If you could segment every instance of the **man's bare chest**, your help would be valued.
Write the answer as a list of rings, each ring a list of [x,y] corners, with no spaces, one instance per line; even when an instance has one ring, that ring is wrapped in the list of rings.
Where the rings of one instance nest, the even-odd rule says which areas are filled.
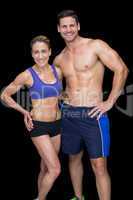
[[[95,55],[91,54],[88,55],[84,54],[77,54],[79,55],[75,55],[70,57],[68,55],[67,59],[64,59],[64,61],[62,65],[62,69],[64,72],[64,73],[68,74],[72,74],[77,72],[86,73],[90,71],[96,63],[97,61],[97,57]]]

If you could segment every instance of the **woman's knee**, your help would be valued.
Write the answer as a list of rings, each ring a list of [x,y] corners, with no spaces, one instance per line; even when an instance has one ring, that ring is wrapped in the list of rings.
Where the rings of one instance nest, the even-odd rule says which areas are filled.
[[[59,176],[61,172],[61,166],[59,162],[58,164],[54,164],[56,165],[52,168],[52,173],[53,173],[55,178]]]
[[[41,160],[40,167],[40,171],[43,172],[47,170],[45,169],[47,169],[45,164],[43,160]]]

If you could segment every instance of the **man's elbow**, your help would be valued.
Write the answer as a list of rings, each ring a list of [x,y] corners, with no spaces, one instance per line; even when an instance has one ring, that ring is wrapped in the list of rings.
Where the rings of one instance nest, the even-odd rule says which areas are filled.
[[[126,79],[128,75],[129,71],[126,65],[122,65],[124,66],[120,66],[118,70],[118,74],[122,76],[120,77],[123,77],[123,79]]]
[[[129,72],[129,71],[126,65],[123,67],[123,75],[126,80]]]

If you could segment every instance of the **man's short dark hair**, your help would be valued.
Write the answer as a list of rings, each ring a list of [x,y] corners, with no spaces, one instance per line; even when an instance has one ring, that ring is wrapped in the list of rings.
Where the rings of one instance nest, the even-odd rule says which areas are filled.
[[[60,19],[66,17],[73,17],[76,21],[77,25],[79,23],[79,19],[77,14],[76,11],[72,10],[64,10],[60,12],[57,16],[57,22],[58,26],[60,23]]]

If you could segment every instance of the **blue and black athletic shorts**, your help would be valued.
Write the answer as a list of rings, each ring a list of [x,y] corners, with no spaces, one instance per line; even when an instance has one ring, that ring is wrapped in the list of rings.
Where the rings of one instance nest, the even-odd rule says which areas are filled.
[[[93,108],[85,107],[77,107],[66,104],[62,104],[62,112],[61,131],[62,151],[67,154],[73,155],[78,153],[85,148],[87,151],[89,155],[89,157],[93,159],[93,158],[106,157],[109,155],[110,143],[109,122],[109,120],[107,114],[103,114],[98,121],[97,118],[91,118],[88,114],[88,112]]]

